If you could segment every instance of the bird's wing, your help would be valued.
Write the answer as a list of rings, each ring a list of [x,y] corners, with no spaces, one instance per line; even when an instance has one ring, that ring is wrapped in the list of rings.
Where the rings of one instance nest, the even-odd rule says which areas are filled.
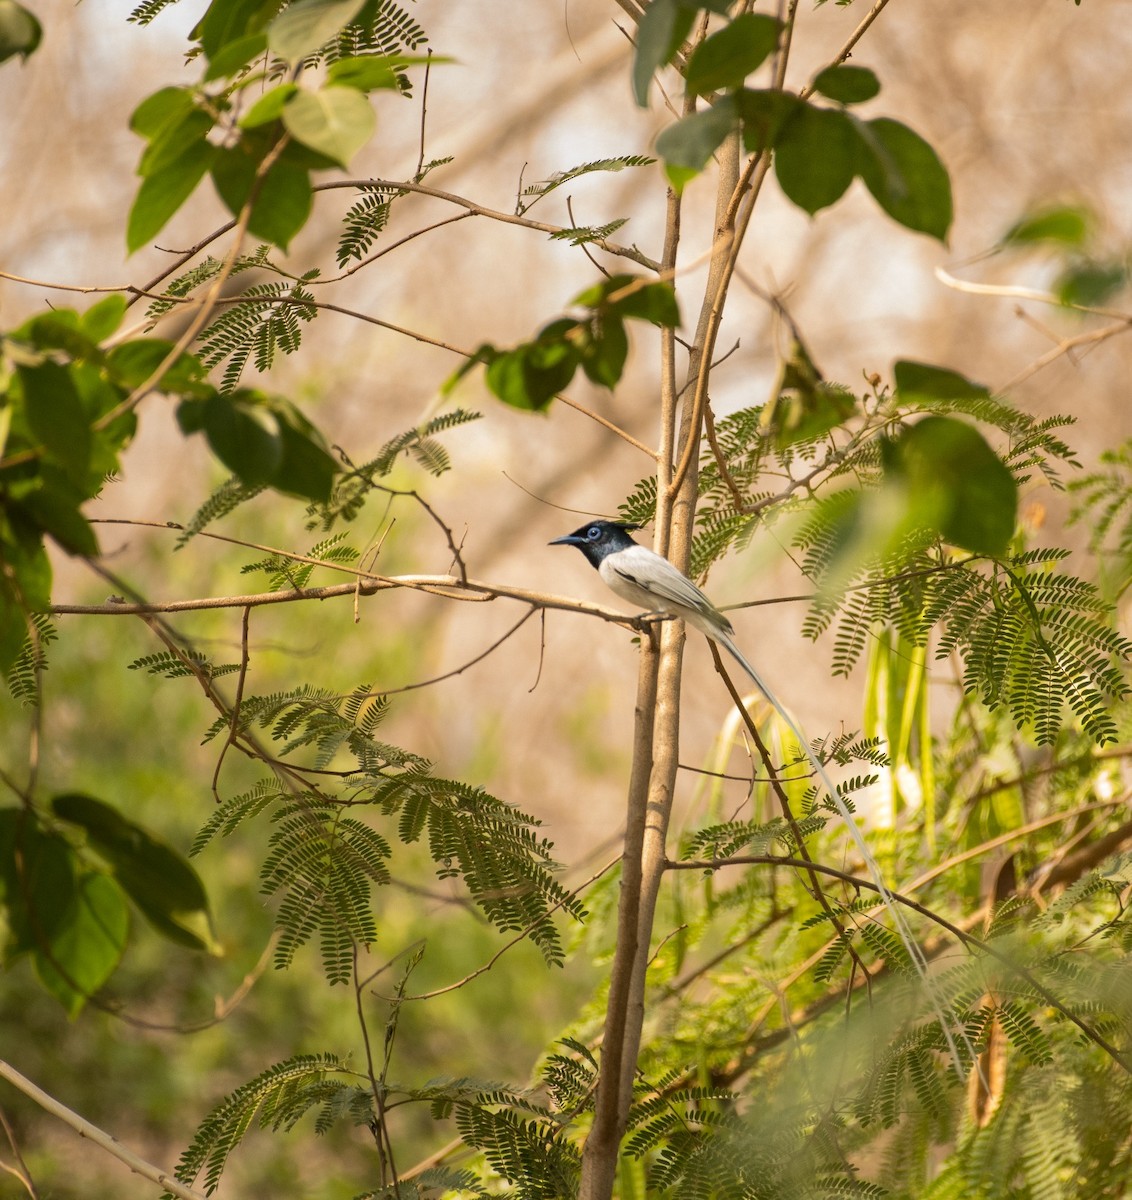
[[[627,583],[642,589],[659,600],[702,615],[712,624],[730,630],[730,624],[701,590],[668,561],[645,547],[635,546],[610,557],[607,561],[612,571]]]

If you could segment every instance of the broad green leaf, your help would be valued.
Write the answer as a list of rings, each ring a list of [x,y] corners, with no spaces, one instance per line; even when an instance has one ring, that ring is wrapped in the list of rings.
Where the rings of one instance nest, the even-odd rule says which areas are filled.
[[[295,423],[282,418],[280,426],[280,435],[282,446],[282,459],[271,485],[278,491],[313,501],[324,501],[329,499],[335,476],[340,468],[326,448],[322,438],[308,422]]]
[[[929,416],[913,425],[892,443],[891,455],[885,455],[890,470],[908,489],[910,511],[923,522],[933,524],[945,541],[973,553],[1000,556],[1007,552],[1015,528],[1017,513],[1017,486],[1011,472],[974,427],[950,417]]]
[[[264,31],[269,21],[279,12],[280,0],[211,0],[206,13],[192,31],[191,36],[199,41],[203,50],[210,61],[218,57],[229,46],[250,35]]]
[[[886,117],[858,124],[863,152],[860,157],[860,173],[865,183],[885,212],[906,228],[925,233],[945,242],[953,215],[950,181],[947,172],[935,152],[923,138],[901,123]]]
[[[95,303],[82,314],[81,322],[83,330],[90,339],[97,343],[112,335],[120,326],[125,314],[127,304],[126,297],[118,292],[107,296]]]
[[[148,140],[155,138],[168,126],[176,124],[190,114],[196,106],[193,93],[188,87],[164,87],[150,95],[137,106],[130,117],[130,128],[136,133]]]
[[[287,82],[269,90],[256,101],[239,122],[241,128],[249,129],[270,123],[281,118],[284,106],[299,90],[296,84]]]
[[[295,62],[319,50],[358,15],[364,5],[364,0],[300,0],[285,9],[269,25],[267,31],[267,45],[273,53],[290,62]]]
[[[894,365],[894,379],[897,398],[904,404],[930,404],[936,402],[969,399],[989,398],[989,389],[949,369],[902,359]]]
[[[1,808],[0,813],[0,899],[7,911],[8,940],[4,957],[7,962],[17,955],[48,944],[64,922],[75,891],[75,865],[72,851],[62,837],[44,832],[36,816],[27,809]]]
[[[191,154],[195,145],[204,142],[213,126],[213,119],[201,109],[195,108],[179,120],[167,125],[151,140],[141,158],[136,172],[144,178],[156,174],[171,166],[176,166],[185,154]]]
[[[586,375],[593,383],[612,390],[621,378],[628,353],[628,340],[623,321],[616,314],[608,313],[597,324],[597,328],[583,346],[581,357],[581,364]]]
[[[130,211],[127,227],[127,249],[132,253],[152,240],[157,235],[191,195],[211,164],[216,148],[203,140],[189,145],[178,160],[143,180]]]
[[[88,998],[97,992],[113,972],[120,961],[125,948],[129,922],[127,904],[122,890],[110,875],[92,871],[81,876],[73,893],[71,907],[45,948],[36,950],[34,958],[37,973],[46,988],[64,1005],[70,1017],[77,1016]]]
[[[60,350],[73,359],[99,359],[100,355],[97,345],[83,329],[76,311],[68,309],[59,309],[36,315],[14,332],[14,336],[30,342],[39,350]]]
[[[671,284],[664,282],[656,282],[637,287],[622,298],[613,300],[614,307],[622,316],[644,319],[661,326],[674,328],[679,326],[681,319],[674,289]]]
[[[572,305],[595,309],[609,309],[617,312],[618,316],[645,319],[660,325],[675,327],[681,323],[674,290],[671,284],[664,282],[646,282],[640,277],[629,274],[619,274],[605,279],[581,292],[571,301]],[[545,336],[555,326],[548,326],[541,336]]]
[[[132,339],[113,348],[107,356],[107,365],[111,380],[131,390],[147,381],[167,358],[174,344],[161,338],[144,337]],[[186,352],[181,354],[162,376],[159,383],[162,390],[177,393],[187,390],[198,390],[206,371],[197,356]]]
[[[368,142],[374,131],[376,120],[370,101],[353,87],[328,86],[316,92],[300,91],[287,103],[282,112],[283,125],[298,141],[346,168],[355,154]]]
[[[691,30],[695,17],[695,8],[678,0],[655,0],[647,8],[638,24],[636,35],[636,48],[632,76],[633,93],[639,107],[647,107],[652,79],[656,71],[671,60]]]
[[[249,223],[249,229],[252,234],[286,250],[291,240],[305,224],[311,212],[313,197],[308,170],[291,163],[285,153],[268,171],[260,185]],[[239,213],[256,185],[256,173],[263,156],[244,139],[236,146],[218,152],[211,173],[218,193],[234,215]],[[264,154],[270,143],[264,143]]]
[[[775,144],[775,172],[782,190],[791,201],[812,215],[840,199],[856,175],[861,154],[859,137],[853,121],[842,111],[815,107],[807,104],[799,107],[783,126]]]
[[[1084,207],[1067,205],[1043,209],[1030,213],[1015,224],[1002,238],[1002,245],[1025,245],[1049,242],[1072,248],[1082,246],[1091,231],[1095,220],[1092,214]]]
[[[0,63],[18,54],[25,61],[38,47],[42,38],[42,27],[39,21],[27,8],[13,0],[0,0]]]
[[[24,396],[27,421],[33,435],[65,470],[75,484],[82,486],[86,481],[91,451],[91,435],[88,415],[67,369],[53,362],[47,361],[33,367],[19,366],[17,370]]]
[[[1054,284],[1054,292],[1062,304],[1092,307],[1105,304],[1128,283],[1128,272],[1124,263],[1118,261],[1109,263],[1085,260],[1073,263],[1060,274]]]
[[[361,91],[398,88],[398,73],[406,60],[390,56],[368,55],[363,57],[348,57],[337,60],[328,67],[327,80],[328,84],[352,87]]]
[[[874,72],[867,68],[853,65],[841,64],[824,69],[816,76],[813,82],[814,90],[831,99],[846,105],[864,102],[875,97],[880,92],[880,84]]]
[[[748,75],[755,71],[776,48],[782,24],[774,18],[762,14],[746,13],[739,16],[700,44],[689,59],[686,74],[686,87],[689,92],[700,95],[719,90],[740,87]]]
[[[267,46],[266,32],[261,31],[246,35],[226,44],[210,59],[209,66],[204,76],[204,82],[209,82],[232,75],[254,58],[265,53]]]
[[[691,114],[665,129],[657,138],[656,151],[664,159],[671,183],[677,187],[677,180],[673,178],[672,171],[698,173],[702,171],[718,147],[736,127],[736,109],[732,97],[724,97],[708,108]],[[686,181],[687,176],[683,175],[679,185]]]
[[[774,146],[784,125],[804,103],[794,95],[771,89],[758,90],[742,89],[735,94],[734,101],[742,123],[744,147],[749,153],[759,153]]]
[[[50,536],[68,553],[96,557],[100,551],[93,528],[82,515],[79,506],[85,497],[62,474],[43,471],[43,484],[23,494],[14,505],[44,533]]]
[[[238,398],[215,393],[204,405],[204,427],[210,445],[215,454],[245,485],[253,487],[270,483],[275,477],[283,461],[283,449],[278,419],[263,406],[241,403]]]
[[[579,352],[576,346],[564,337],[565,331],[578,327],[575,321],[561,320],[546,327],[534,342],[523,344],[508,352],[502,352],[487,366],[486,379],[489,387],[499,399],[514,407],[530,411],[544,411],[555,396],[569,384],[579,364]]]
[[[66,793],[55,797],[51,805],[57,817],[85,830],[90,844],[107,863],[121,887],[156,930],[170,939],[194,949],[211,950],[215,947],[210,936],[207,895],[197,873],[180,854],[101,800],[78,793]]]

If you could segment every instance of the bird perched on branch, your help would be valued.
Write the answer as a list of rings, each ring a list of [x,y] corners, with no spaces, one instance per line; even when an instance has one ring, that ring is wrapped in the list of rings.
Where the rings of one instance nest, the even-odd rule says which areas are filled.
[[[643,527],[635,524],[596,520],[570,534],[552,541],[551,545],[572,545],[578,547],[606,584],[618,596],[641,609],[681,619],[726,649],[739,663],[771,703],[775,703],[762,679],[738,649],[733,639],[734,629],[727,617],[714,606],[701,589],[666,559],[652,550],[635,542],[629,534]]]

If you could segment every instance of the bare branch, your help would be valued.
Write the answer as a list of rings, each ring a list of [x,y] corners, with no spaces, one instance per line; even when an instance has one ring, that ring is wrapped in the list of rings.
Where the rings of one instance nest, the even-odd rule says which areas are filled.
[[[41,1089],[5,1061],[0,1060],[0,1077],[6,1080],[48,1112],[62,1120],[84,1138],[89,1140],[129,1167],[131,1171],[157,1184],[183,1200],[206,1200],[203,1194],[183,1184],[168,1172],[146,1161],[121,1144],[112,1136],[94,1125]]]

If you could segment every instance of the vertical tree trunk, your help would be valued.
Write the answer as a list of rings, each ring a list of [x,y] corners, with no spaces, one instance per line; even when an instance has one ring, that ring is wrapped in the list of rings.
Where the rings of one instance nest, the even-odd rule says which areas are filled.
[[[621,1143],[628,1117],[644,1018],[645,983],[655,911],[666,858],[666,839],[678,761],[683,628],[677,622],[663,622],[659,638],[642,639],[637,698],[633,764],[631,770],[616,945],[611,974],[593,1126],[584,1148],[580,1200],[608,1200],[613,1191]],[[731,235],[739,159],[738,139],[733,137],[720,148],[714,248],[685,385],[677,398],[671,341],[662,345],[662,414],[655,547],[683,569],[687,568],[696,507],[698,450],[715,329],[730,270]],[[672,196],[663,266],[674,268],[679,232],[679,200]],[[684,453],[691,455],[681,480],[673,478]]]

